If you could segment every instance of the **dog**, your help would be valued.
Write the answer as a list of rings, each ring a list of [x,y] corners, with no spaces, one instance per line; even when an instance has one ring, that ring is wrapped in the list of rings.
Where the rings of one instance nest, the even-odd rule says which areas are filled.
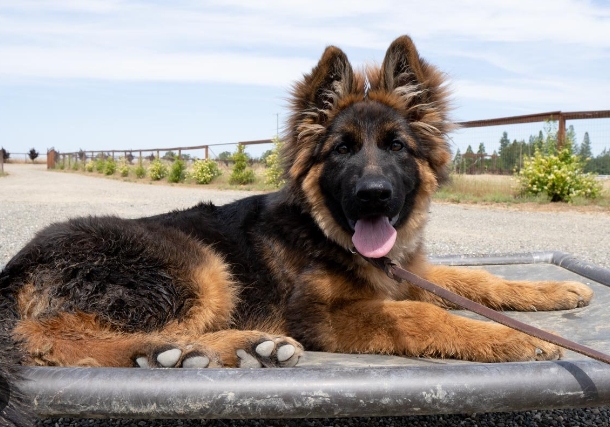
[[[556,359],[562,355],[558,347],[497,324],[464,318],[450,313],[451,304],[408,283],[395,282],[365,260],[385,256],[414,273],[484,305],[501,310],[561,310],[584,306],[592,299],[592,291],[582,283],[508,281],[483,271],[431,265],[425,258],[424,231],[433,192],[447,180],[451,154],[447,135],[454,127],[449,117],[449,95],[444,74],[420,57],[411,39],[404,35],[390,44],[382,64],[354,71],[344,52],[334,46],[327,47],[317,65],[293,87],[282,156],[286,183],[280,191],[246,198],[223,206],[201,203],[193,208],[145,218],[83,217],[52,225],[43,230],[10,261],[0,275],[3,326],[0,341],[5,367],[14,365],[195,368],[218,367],[294,367],[305,350],[461,359],[479,362],[526,361]]]

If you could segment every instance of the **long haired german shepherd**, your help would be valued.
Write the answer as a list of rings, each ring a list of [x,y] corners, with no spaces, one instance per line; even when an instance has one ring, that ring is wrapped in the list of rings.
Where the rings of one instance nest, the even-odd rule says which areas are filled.
[[[501,310],[543,310],[570,309],[588,304],[593,292],[577,282],[518,282],[505,280],[481,271],[429,265],[426,260],[423,238],[432,193],[446,180],[450,151],[446,136],[453,126],[448,117],[448,95],[443,74],[419,57],[411,38],[403,35],[391,44],[381,66],[354,71],[345,54],[338,47],[328,47],[313,70],[294,86],[283,157],[287,185],[278,192],[250,197],[221,207],[203,203],[186,210],[133,220],[110,217],[87,217],[54,224],[43,230],[8,263],[0,275],[3,328],[0,333],[0,350],[5,368],[16,365],[135,367],[293,367],[305,349],[332,352],[389,354],[493,362],[556,359],[561,356],[560,348],[499,325],[452,315],[448,303],[407,283],[394,282],[364,259],[387,256],[402,266],[442,286],[485,305]],[[5,409],[5,419],[11,419],[11,407]]]

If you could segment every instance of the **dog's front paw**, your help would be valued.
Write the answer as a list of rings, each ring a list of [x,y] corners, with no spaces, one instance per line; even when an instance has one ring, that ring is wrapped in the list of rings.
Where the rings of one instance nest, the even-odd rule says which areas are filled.
[[[587,306],[590,302],[594,294],[591,288],[579,282],[571,281],[566,282],[545,282],[542,291],[545,298],[535,304],[533,308],[540,311],[572,309]]]
[[[536,361],[551,360],[559,360],[563,355],[563,349],[556,345],[539,339],[517,331],[506,328],[504,334],[496,337],[496,342],[492,344],[492,360],[488,361],[499,362]]]

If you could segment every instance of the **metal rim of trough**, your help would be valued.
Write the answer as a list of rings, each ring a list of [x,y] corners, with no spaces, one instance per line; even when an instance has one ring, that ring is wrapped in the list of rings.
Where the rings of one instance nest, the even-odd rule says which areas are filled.
[[[41,416],[145,418],[205,418],[209,419],[278,418],[306,418],[419,415],[490,412],[603,406],[610,404],[610,366],[591,360],[535,362],[492,364],[476,363],[403,367],[346,367],[261,369],[158,369],[19,367],[23,380],[19,385],[22,392],[32,400],[34,411]],[[438,264],[471,266],[545,263],[559,266],[610,287],[610,271],[579,260],[567,253],[548,251],[504,255],[431,257],[431,261]]]

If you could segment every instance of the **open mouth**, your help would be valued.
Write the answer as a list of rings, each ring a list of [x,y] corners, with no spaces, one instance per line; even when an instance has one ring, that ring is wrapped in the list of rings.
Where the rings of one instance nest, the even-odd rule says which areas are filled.
[[[362,255],[369,258],[378,258],[386,256],[393,247],[396,240],[397,233],[394,226],[398,220],[398,215],[391,218],[381,215],[358,219],[358,221],[348,220],[350,226],[354,231],[352,241],[357,251]]]

